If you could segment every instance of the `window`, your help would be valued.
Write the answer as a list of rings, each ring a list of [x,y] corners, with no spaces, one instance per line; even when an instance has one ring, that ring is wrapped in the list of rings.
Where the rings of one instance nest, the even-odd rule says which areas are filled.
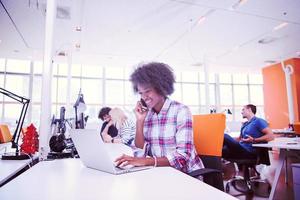
[[[174,86],[174,93],[169,97],[172,99],[180,102],[182,101],[182,97],[181,84],[179,83],[175,83]]]
[[[84,96],[85,103],[88,104],[101,104],[102,102],[102,84],[101,79],[82,79],[82,82],[81,91]],[[76,98],[77,100],[77,97]]]
[[[106,104],[113,104],[122,105],[124,102],[124,85],[123,81],[107,80],[106,81],[106,88],[105,92]]]
[[[106,67],[105,70],[105,74],[106,78],[111,79],[123,79],[124,75],[124,71],[123,68],[117,67]]]
[[[246,85],[235,85],[233,86],[234,92],[234,101],[235,105],[245,105],[249,103],[248,86]]]
[[[263,89],[261,85],[250,85],[250,103],[254,104],[255,105],[262,105],[264,104],[263,93]]]
[[[220,85],[220,104],[223,105],[228,105],[226,106],[230,105],[231,106],[233,104],[232,99],[232,86],[230,85]]]
[[[236,84],[247,84],[248,82],[247,74],[234,74],[233,77],[233,83]]]
[[[89,115],[89,120],[97,119],[97,115],[100,108],[104,106],[117,106],[132,112],[137,100],[139,100],[139,95],[133,93],[132,84],[129,80],[131,74],[135,68],[130,66],[128,67],[104,67],[96,65],[73,64],[71,70],[71,79],[68,83],[68,64],[63,63],[57,64],[56,62],[53,66],[52,93],[52,106],[53,114],[59,115],[60,106],[66,106],[68,96],[70,96],[70,102],[72,107],[78,97],[79,90],[83,93],[85,102],[87,106],[86,115]],[[255,104],[258,108],[257,116],[264,116],[263,106],[264,102],[263,95],[263,80],[261,74],[238,74],[222,73],[218,74],[210,73],[208,77],[209,85],[209,102],[206,102],[205,75],[202,71],[176,69],[174,70],[176,81],[174,88],[174,92],[170,98],[183,103],[188,106],[193,114],[208,113],[207,106],[217,108],[217,112],[222,112],[226,109],[230,109],[234,115],[227,115],[227,120],[232,120],[241,121],[241,110],[243,105],[250,103]],[[30,61],[26,60],[0,59],[0,86],[19,95],[27,97],[32,96],[31,103],[31,111],[32,121],[38,124],[40,118],[43,62],[37,60],[33,64],[33,76],[30,75]],[[0,106],[0,114],[4,116],[8,119],[12,119],[14,113],[7,113],[10,111],[16,112],[13,107],[17,104],[10,99],[2,97],[3,102]],[[32,80],[32,94],[29,94],[29,85]],[[73,113],[73,107],[67,109],[69,113]],[[6,72],[3,71],[7,68]]]
[[[198,81],[198,72],[192,71],[184,71],[186,72],[182,72],[182,82],[190,82],[197,83]]]
[[[102,78],[102,67],[94,65],[83,65],[82,68],[82,75],[83,77],[87,77]]]
[[[7,62],[6,70],[7,72],[22,73],[30,73],[30,61],[26,60],[16,60],[8,59]]]
[[[193,105],[199,105],[199,92],[198,84],[182,84],[182,95],[183,103],[190,106]]]
[[[10,75],[6,75],[6,90],[7,90],[16,94],[20,96],[23,96],[28,97],[29,95],[29,76],[16,75],[12,75],[8,74]]]

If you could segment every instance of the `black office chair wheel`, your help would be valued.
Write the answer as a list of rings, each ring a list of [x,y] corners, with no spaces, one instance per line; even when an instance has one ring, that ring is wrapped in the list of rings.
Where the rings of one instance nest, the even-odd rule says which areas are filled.
[[[250,182],[249,184],[247,181],[243,180],[236,180],[231,183],[235,190],[236,190],[242,193],[249,193],[253,192],[251,188]]]

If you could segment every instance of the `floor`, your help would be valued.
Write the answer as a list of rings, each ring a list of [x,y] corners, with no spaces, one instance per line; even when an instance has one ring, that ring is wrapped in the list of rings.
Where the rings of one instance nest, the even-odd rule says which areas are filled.
[[[276,188],[274,200],[294,200],[293,182],[292,177],[292,170],[290,166],[288,168],[288,184],[285,184],[285,176],[284,167],[283,170],[282,170],[278,184]],[[276,166],[278,162],[278,157],[279,153],[275,150],[276,151],[270,151],[269,156],[270,156],[271,166],[260,166],[261,176],[263,179],[270,183],[270,185],[272,184],[275,173]],[[230,189],[229,194],[230,194],[242,200],[265,200],[269,198],[267,197],[262,197],[257,195],[260,193],[263,194],[268,195],[266,191],[267,191],[268,184],[263,183],[261,184],[260,184],[256,191],[258,194],[251,194],[245,195],[236,190],[231,186]],[[235,167],[233,163],[227,163],[223,165],[224,177],[224,186],[230,178],[235,175]],[[289,158],[288,161],[288,166],[292,163],[300,163],[300,160],[296,158]]]

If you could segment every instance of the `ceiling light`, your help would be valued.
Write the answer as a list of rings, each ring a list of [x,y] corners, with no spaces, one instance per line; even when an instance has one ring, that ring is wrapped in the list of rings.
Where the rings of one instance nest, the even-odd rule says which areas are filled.
[[[272,60],[265,60],[264,63],[269,64],[274,64],[278,61]]]
[[[75,30],[79,32],[83,30],[82,29],[81,26],[76,26]]]
[[[209,10],[203,15],[198,19],[197,24],[199,25],[203,23],[207,18],[207,17],[213,13],[214,11],[215,13],[215,9],[211,9]]]
[[[56,54],[59,56],[66,56],[68,54],[64,51],[61,51]]]
[[[286,22],[282,22],[282,23],[278,25],[273,28],[273,31],[276,31],[283,28],[287,26],[289,24]]]
[[[231,9],[235,10],[236,9],[240,6],[246,3],[248,0],[238,0],[238,2],[234,3],[231,7]]]
[[[198,20],[197,24],[199,25],[203,23],[206,19],[206,17],[205,16],[201,16]]]
[[[259,40],[258,41],[259,44],[268,44],[275,41],[277,38],[269,36],[266,37]]]

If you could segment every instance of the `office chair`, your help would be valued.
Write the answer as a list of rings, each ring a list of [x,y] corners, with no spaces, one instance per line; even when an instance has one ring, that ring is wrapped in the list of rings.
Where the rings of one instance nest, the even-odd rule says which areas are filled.
[[[9,129],[7,125],[3,124],[1,125],[0,126],[0,143],[4,143],[11,142],[12,140],[12,134],[11,134]]]
[[[221,159],[224,134],[226,119],[225,114],[205,114],[201,115],[193,115],[193,124],[194,142],[197,153],[201,159],[204,165],[205,169],[196,170],[188,174],[194,177],[198,177],[199,175],[203,175],[203,181],[208,184],[224,192],[224,186],[223,182],[222,169]]]
[[[296,136],[300,136],[300,122],[296,122],[293,124],[294,128],[294,129]]]
[[[234,159],[226,159],[226,160],[237,164],[242,170],[242,176],[238,176],[238,170],[236,170],[236,173],[234,177],[229,180],[226,184],[225,189],[228,193],[230,189],[230,185],[232,185],[235,189],[243,194],[251,194],[255,192],[255,188],[258,188],[259,184],[263,183],[267,184],[267,189],[266,187],[267,192],[261,192],[265,194],[258,194],[256,195],[261,196],[268,197],[269,195],[271,190],[271,186],[270,185],[267,181],[263,180],[260,179],[260,173],[256,170],[256,166],[260,164],[270,165],[270,161],[268,152],[268,148],[257,148],[258,153],[256,158]],[[251,168],[254,172],[254,176],[251,176]]]

